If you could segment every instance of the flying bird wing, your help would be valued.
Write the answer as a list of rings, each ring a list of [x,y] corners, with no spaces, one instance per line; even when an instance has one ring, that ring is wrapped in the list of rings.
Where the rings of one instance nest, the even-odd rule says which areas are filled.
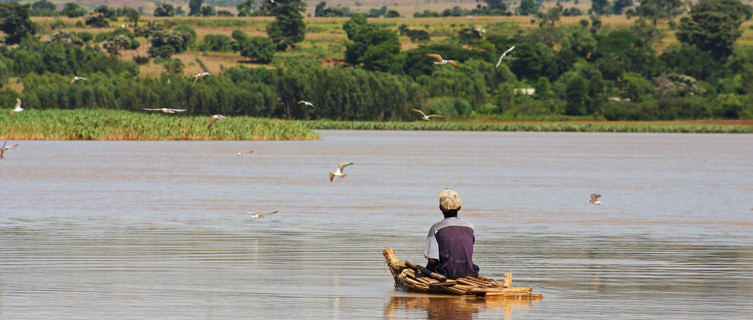
[[[193,82],[192,81],[192,86],[194,86],[196,82],[197,82],[200,77],[198,75],[193,78],[195,78]]]
[[[451,64],[456,68],[458,67],[458,65],[456,61],[452,60],[447,60],[447,62]]]
[[[412,108],[410,110],[421,114],[421,115],[425,117],[426,116],[424,112],[418,109]]]
[[[515,47],[516,46],[513,46],[511,47],[507,50],[504,52],[503,52],[502,56],[504,56],[508,53],[512,51]]]
[[[354,164],[354,162],[343,162],[338,165],[338,169],[342,172],[344,169],[346,167]]]
[[[162,108],[142,108],[143,110],[152,111],[162,111]]]
[[[424,54],[424,56],[431,57],[441,61],[441,60],[445,60],[438,54]]]
[[[429,115],[428,118],[435,117],[440,118],[444,118],[444,116],[433,114],[435,115]]]
[[[592,201],[595,201],[600,197],[602,196],[599,194],[591,194],[590,196]]]
[[[187,110],[185,109],[168,109],[174,112],[184,112]]]
[[[210,121],[207,127],[208,128],[209,128],[220,118],[217,118],[213,117]]]
[[[22,106],[22,100],[20,98],[16,98],[17,102],[16,106],[14,107],[18,108]]]
[[[501,55],[495,67],[498,67],[501,63],[503,58],[511,51],[516,47],[514,46],[513,46],[507,50],[501,54]]]

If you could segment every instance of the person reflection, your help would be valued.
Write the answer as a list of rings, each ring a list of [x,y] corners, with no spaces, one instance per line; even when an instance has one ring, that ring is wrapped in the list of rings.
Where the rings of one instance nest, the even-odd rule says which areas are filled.
[[[472,319],[474,315],[481,312],[487,313],[504,313],[504,319],[507,320],[511,319],[512,309],[512,305],[523,305],[527,306],[531,304],[531,300],[509,299],[505,299],[501,297],[494,298],[490,297],[485,298],[481,297],[435,296],[393,296],[385,307],[384,314],[384,319],[396,319],[395,314],[404,312],[413,313],[417,311],[426,310],[426,319]]]

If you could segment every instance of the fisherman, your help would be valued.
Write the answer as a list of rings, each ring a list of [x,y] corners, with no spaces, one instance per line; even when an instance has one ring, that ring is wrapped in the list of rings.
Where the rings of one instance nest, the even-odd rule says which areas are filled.
[[[424,255],[428,260],[427,269],[441,274],[450,279],[458,279],[469,275],[478,276],[479,267],[472,262],[473,246],[475,241],[473,224],[456,216],[462,205],[462,201],[458,193],[451,189],[443,189],[439,195],[439,207],[444,216],[443,220],[433,225],[429,231]]]

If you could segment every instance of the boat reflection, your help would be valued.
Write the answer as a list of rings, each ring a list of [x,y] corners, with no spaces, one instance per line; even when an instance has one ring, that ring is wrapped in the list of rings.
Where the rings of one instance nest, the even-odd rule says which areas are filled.
[[[516,312],[525,312],[532,303],[542,298],[530,299],[513,299],[501,297],[454,296],[436,295],[428,295],[412,296],[393,296],[385,306],[384,311],[384,319],[396,319],[395,314],[404,311],[413,312],[423,310],[427,310],[426,319],[472,319],[474,315],[481,312],[488,313],[503,313],[505,320],[512,319],[513,309]]]

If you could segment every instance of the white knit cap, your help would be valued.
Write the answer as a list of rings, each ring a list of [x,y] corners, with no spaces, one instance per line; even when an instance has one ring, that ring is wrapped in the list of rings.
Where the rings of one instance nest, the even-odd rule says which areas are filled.
[[[453,210],[457,210],[461,208],[462,204],[461,198],[457,192],[451,189],[445,189],[440,192],[439,197],[440,210],[444,211]]]

